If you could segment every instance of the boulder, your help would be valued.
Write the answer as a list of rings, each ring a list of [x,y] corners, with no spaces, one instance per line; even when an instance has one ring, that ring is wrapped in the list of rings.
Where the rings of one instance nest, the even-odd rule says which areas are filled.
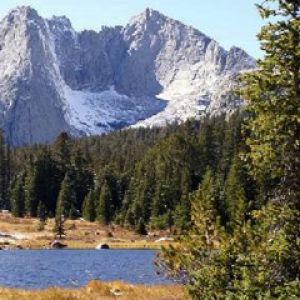
[[[52,243],[51,241],[50,248],[53,249],[62,249],[68,246],[64,244],[63,244],[60,242],[56,240],[55,239]]]
[[[96,245],[96,249],[100,250],[101,249],[107,250],[110,249],[109,245],[104,243],[100,243],[97,247]]]
[[[170,237],[162,237],[158,239],[154,242],[160,243],[159,242],[174,241],[174,238]]]

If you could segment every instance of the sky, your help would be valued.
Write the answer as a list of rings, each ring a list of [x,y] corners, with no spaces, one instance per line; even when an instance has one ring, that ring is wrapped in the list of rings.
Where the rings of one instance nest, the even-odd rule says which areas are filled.
[[[100,30],[102,25],[110,26],[119,25],[125,25],[131,17],[143,12],[147,7],[155,9],[166,15],[198,29],[207,35],[216,40],[228,51],[232,45],[242,48],[255,58],[258,58],[262,56],[256,36],[262,24],[254,4],[263,0],[0,0],[0,18],[4,17],[12,8],[22,5],[29,5],[36,9],[42,17],[48,17],[65,15],[70,19],[74,28],[78,31],[89,29]]]

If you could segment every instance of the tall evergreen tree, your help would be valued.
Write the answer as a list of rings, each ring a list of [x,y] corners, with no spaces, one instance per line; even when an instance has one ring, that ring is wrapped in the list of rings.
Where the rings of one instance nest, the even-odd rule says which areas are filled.
[[[183,236],[179,241],[177,246],[163,249],[164,262],[171,273],[170,274],[188,283],[188,290],[192,299],[218,299],[216,291],[221,289],[227,279],[222,268],[214,264],[214,258],[218,253],[218,247],[223,241],[224,232],[220,226],[218,213],[216,207],[217,202],[216,185],[215,177],[211,169],[207,169],[203,179],[198,189],[191,195],[192,209],[192,227],[187,235]]]
[[[45,225],[47,217],[46,207],[44,203],[41,201],[40,200],[37,210],[37,216],[39,220],[39,224],[38,229],[40,230],[44,230]]]
[[[59,237],[61,239],[65,234],[64,224],[66,219],[65,220],[65,216],[64,212],[65,210],[64,206],[63,197],[59,197],[57,203],[55,219],[55,224],[54,229],[55,237]]]
[[[214,240],[214,228],[217,221],[217,211],[216,206],[217,202],[216,183],[214,175],[211,169],[207,169],[207,170],[201,183],[198,190],[192,195],[193,211],[193,218],[192,220],[193,224],[197,229],[202,237],[205,238],[205,243],[209,246],[213,246]]]
[[[190,228],[191,222],[191,214],[190,191],[191,186],[188,171],[189,170],[184,170],[182,177],[181,184],[181,193],[180,202],[178,203],[174,212],[174,224],[177,229],[182,230],[186,230]]]
[[[141,217],[137,223],[136,228],[136,233],[140,234],[141,235],[147,235],[147,232],[145,224],[142,218]]]
[[[58,162],[59,162],[60,168],[64,174],[66,172],[68,167],[70,166],[71,162],[70,143],[71,143],[70,138],[66,132],[63,132],[58,136],[53,145],[53,148],[55,156]]]
[[[90,222],[94,222],[96,218],[96,207],[95,203],[96,201],[95,197],[95,193],[92,189],[86,196],[83,204],[82,213],[84,219],[90,221]]]
[[[87,161],[84,159],[83,154],[80,150],[76,149],[72,159],[73,162],[72,165],[74,175],[73,176],[74,184],[74,188],[76,195],[76,203],[74,203],[74,209],[79,211],[82,207],[83,202],[90,189],[93,188],[93,174],[87,168]]]
[[[151,179],[146,175],[148,174],[143,174],[143,175],[139,180],[139,182],[137,186],[136,185],[136,190],[134,194],[134,198],[132,210],[133,215],[134,217],[135,223],[136,225],[140,218],[142,218],[143,222],[145,223],[149,221],[151,214],[151,208],[153,193],[154,186],[152,183],[152,177]]]
[[[245,220],[246,206],[246,202],[245,191],[241,179],[241,172],[239,172],[241,167],[238,163],[238,160],[236,160],[232,163],[225,185],[225,200],[226,212],[225,212],[227,221],[226,228],[232,233],[236,228],[240,228],[244,224]]]
[[[152,208],[151,215],[152,218],[155,218],[160,216],[166,212],[166,203],[168,201],[164,198],[167,196],[164,190],[164,186],[163,182],[159,181],[156,185]]]
[[[8,147],[5,142],[4,135],[2,131],[0,131],[0,208],[6,208],[6,210],[9,206],[8,199],[8,194],[10,179],[10,151]]]
[[[74,189],[70,175],[68,172],[65,176],[64,180],[62,182],[61,187],[58,198],[58,202],[61,202],[63,207],[64,208],[63,213],[66,217],[69,217],[73,206],[76,201],[76,197]]]
[[[300,140],[300,86],[299,82],[300,72],[300,2],[288,0],[266,0],[263,5],[257,5],[261,15],[264,19],[275,16],[277,21],[265,25],[258,36],[262,48],[265,52],[264,60],[259,60],[257,69],[253,72],[244,75],[243,80],[242,96],[248,101],[249,120],[246,129],[250,134],[246,141],[249,149],[245,156],[250,163],[252,174],[256,177],[261,176],[272,179],[276,186],[272,200],[285,202],[289,201],[298,202],[297,205],[300,209]]]
[[[121,222],[124,226],[129,227],[133,226],[135,223],[134,216],[132,210],[132,204],[134,200],[134,196],[136,189],[137,182],[136,181],[134,177],[132,177],[128,188],[125,193],[120,214]]]
[[[263,279],[259,286],[261,293],[276,298],[284,297],[287,286],[296,283],[300,292],[299,280],[300,276],[299,262],[300,258],[300,250],[299,246],[300,236],[299,223],[300,201],[300,88],[299,80],[300,76],[300,1],[283,0],[277,1],[266,0],[263,4],[258,6],[261,16],[265,19],[272,17],[274,21],[264,26],[258,36],[265,54],[264,59],[258,62],[257,70],[244,76],[242,94],[249,104],[249,118],[246,129],[249,133],[246,143],[250,149],[244,156],[248,161],[251,172],[256,179],[269,178],[269,184],[267,194],[267,205],[263,207],[261,212],[264,216],[261,226],[256,230],[260,232],[260,252],[256,254],[257,261],[265,261],[256,275]]]
[[[53,158],[48,148],[42,148],[38,153],[36,159],[29,164],[29,165],[25,182],[26,188],[26,208],[27,214],[33,217],[37,217],[37,210],[39,202],[41,201],[45,204],[50,216],[55,216],[56,203],[58,195],[60,188],[61,181],[63,180],[63,175],[57,165],[57,162]]]
[[[37,215],[37,208],[39,201],[38,197],[39,197],[38,193],[39,187],[38,176],[41,176],[41,174],[37,173],[35,168],[33,166],[27,173],[27,175],[25,179],[25,202],[26,212],[29,216],[34,217]]]
[[[101,188],[98,206],[97,209],[97,218],[99,222],[103,224],[108,225],[111,220],[112,216],[112,197],[110,189],[106,181],[105,181]]]
[[[10,197],[11,204],[12,214],[17,217],[23,217],[25,212],[25,201],[24,182],[24,177],[21,173],[15,181],[11,190]]]
[[[64,233],[64,225],[63,227],[65,220],[69,217],[73,217],[73,210],[72,208],[74,204],[73,204],[76,200],[74,189],[73,190],[71,179],[68,173],[65,176],[64,180],[62,182],[60,191],[58,196],[56,208],[55,221],[55,226],[54,230],[56,234],[57,235],[61,238]]]

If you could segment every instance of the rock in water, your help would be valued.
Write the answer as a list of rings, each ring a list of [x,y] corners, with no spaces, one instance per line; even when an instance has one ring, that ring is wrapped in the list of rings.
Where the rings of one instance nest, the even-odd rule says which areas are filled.
[[[101,250],[102,249],[106,250],[110,249],[109,245],[105,243],[102,243],[97,246],[96,247],[97,250]]]
[[[50,244],[50,248],[53,249],[63,249],[67,247],[67,245],[63,244],[60,242],[56,240],[55,240]]]

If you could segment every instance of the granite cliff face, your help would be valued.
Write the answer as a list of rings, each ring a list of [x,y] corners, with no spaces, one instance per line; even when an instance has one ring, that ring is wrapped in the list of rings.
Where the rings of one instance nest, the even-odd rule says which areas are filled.
[[[228,96],[238,72],[255,68],[255,61],[241,49],[234,47],[227,52],[217,42],[195,29],[165,16],[156,11],[149,9],[133,19],[124,27],[103,28],[100,32],[91,31],[75,32],[69,20],[65,17],[54,17],[49,20],[44,19],[31,7],[18,7],[10,12],[0,23],[0,127],[4,130],[9,141],[14,145],[51,142],[62,131],[66,131],[75,136],[106,133],[112,130],[130,126],[162,126],[169,122],[185,120],[191,117],[199,117],[205,114],[232,111],[240,101]]]
[[[12,143],[17,145],[26,143],[45,142],[52,140],[63,130],[69,131],[69,126],[65,120],[62,101],[60,92],[62,88],[59,71],[54,57],[52,51],[51,39],[47,24],[34,10],[22,8],[22,9],[13,10],[0,24],[0,92],[1,114],[1,126],[5,131],[8,138]]]

